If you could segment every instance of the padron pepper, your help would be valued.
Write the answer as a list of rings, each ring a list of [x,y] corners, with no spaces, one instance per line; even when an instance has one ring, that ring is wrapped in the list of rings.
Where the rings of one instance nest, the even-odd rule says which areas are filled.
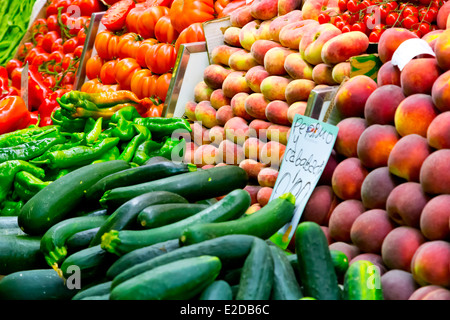
[[[151,158],[150,154],[155,151],[159,150],[162,146],[162,144],[152,140],[146,140],[138,146],[133,157],[132,162],[137,164],[138,165],[142,165],[148,160]]]
[[[134,105],[127,103],[122,104],[118,104],[114,106],[107,108],[102,108],[88,109],[81,107],[66,105],[61,104],[61,109],[62,114],[68,118],[76,119],[83,118],[90,118],[97,119],[101,117],[105,120],[109,120],[114,114],[114,113],[123,108],[128,107]]]
[[[85,118],[70,118],[62,113],[61,109],[59,109],[52,113],[52,114],[51,118],[53,123],[59,125],[62,129],[63,131],[70,132],[81,132],[83,131],[85,126],[86,120]]]
[[[132,160],[135,155],[136,151],[141,144],[147,140],[144,134],[143,133],[139,133],[139,134],[135,136],[131,139],[118,158],[119,160],[123,160],[129,162],[133,161]]]
[[[22,207],[23,207],[24,203],[24,201],[20,200],[18,201],[6,200],[2,202],[3,207],[0,212],[0,216],[18,216]]]
[[[43,127],[31,126],[24,129],[18,130],[0,135],[0,148],[15,146],[21,144],[34,140],[42,138],[47,137],[47,135],[54,132],[59,129],[59,126],[53,125]]]
[[[44,188],[52,182],[50,181],[44,181],[25,171],[21,171],[16,174],[13,186],[14,186],[14,192],[21,200],[26,201],[30,199],[38,192]]]
[[[101,117],[95,121],[94,125],[90,131],[86,133],[85,137],[86,141],[87,144],[91,144],[95,142],[98,138],[100,135],[102,131],[102,122],[103,118]]]
[[[96,163],[110,161],[119,159],[120,153],[119,147],[115,146],[105,153],[97,160],[96,160],[91,163]]]
[[[160,149],[149,153],[149,157],[159,156],[163,157],[169,160],[177,161],[182,160],[183,155],[183,151],[186,143],[184,139],[180,139],[180,140],[177,139],[167,138]]]
[[[184,133],[190,133],[192,130],[189,123],[186,119],[180,118],[168,118],[157,117],[153,118],[137,118],[132,121],[137,124],[142,125],[148,128],[152,134],[159,137],[170,136],[176,132],[181,135]]]

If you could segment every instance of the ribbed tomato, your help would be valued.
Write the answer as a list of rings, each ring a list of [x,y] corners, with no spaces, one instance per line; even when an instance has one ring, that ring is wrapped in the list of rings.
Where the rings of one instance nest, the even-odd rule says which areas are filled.
[[[158,43],[158,40],[154,38],[148,38],[150,39],[143,40],[137,50],[136,55],[136,60],[141,67],[146,68],[147,66],[146,62],[145,61],[145,56],[149,48],[155,44]]]
[[[121,60],[116,64],[115,69],[115,76],[116,82],[120,85],[121,89],[126,90],[131,90],[131,79],[134,73],[142,69],[135,59],[131,58],[126,58]]]
[[[136,25],[138,32],[144,39],[153,38],[155,36],[154,32],[155,26],[158,20],[169,13],[169,8],[164,6],[153,6],[148,8],[141,12],[137,21]]]
[[[193,23],[185,29],[180,33],[176,42],[175,43],[175,50],[178,52],[180,45],[184,43],[188,43],[205,41],[205,37],[204,32],[202,25],[202,23]]]
[[[116,84],[117,82],[115,78],[115,67],[119,60],[115,59],[105,62],[101,68],[99,78],[100,76],[100,81],[104,84],[108,85],[112,84]]]
[[[197,22],[203,22],[215,19],[214,0],[174,0],[171,6],[170,11],[170,18],[175,29],[180,33],[186,28],[190,25]]]
[[[126,33],[121,36],[120,37],[119,41],[116,48],[117,56],[122,59],[127,57],[136,58],[137,49],[138,49],[142,41],[142,37],[141,36],[135,33],[133,33],[129,32],[131,33]]]
[[[86,63],[86,77],[90,80],[94,79],[100,76],[100,71],[102,67],[103,63],[103,59],[99,56],[98,55],[94,55],[89,58]]]
[[[171,22],[170,17],[169,15],[165,15],[158,20],[155,26],[155,30],[154,31],[156,39],[160,42],[169,43],[173,43],[177,39],[179,35],[178,31],[176,31]]]
[[[148,68],[154,73],[159,74],[163,74],[171,71],[175,64],[177,55],[174,45],[165,43],[157,43],[149,48],[146,54],[146,64]]]
[[[107,30],[104,30],[97,34],[95,39],[94,46],[98,54],[102,59],[107,60],[111,60],[117,57],[117,45],[120,39],[120,37],[116,35],[111,31]]]
[[[156,94],[156,90],[158,75],[154,74],[148,69],[141,69],[135,73],[132,77],[131,82],[131,91],[140,99],[147,97],[152,97]]]
[[[164,74],[159,76],[156,82],[156,96],[160,98],[163,102],[165,102],[168,90],[171,82],[172,74],[173,73],[166,73]]]
[[[132,9],[128,14],[126,18],[126,22],[125,24],[128,32],[131,32],[138,33],[137,25],[136,21],[137,22],[141,14],[147,7],[144,1],[144,3],[140,3],[136,4],[135,8]]]

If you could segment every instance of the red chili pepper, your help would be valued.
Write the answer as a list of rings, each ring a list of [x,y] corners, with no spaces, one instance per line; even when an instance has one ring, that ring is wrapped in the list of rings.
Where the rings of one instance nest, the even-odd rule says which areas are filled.
[[[46,96],[50,94],[51,90],[44,84],[44,80],[41,74],[38,70],[36,66],[29,65],[28,78],[28,98],[29,108],[32,110],[37,110],[44,100]]]
[[[40,116],[38,110],[31,112],[30,113],[30,120],[27,126],[34,125],[38,124],[39,122],[39,126],[43,126],[40,123]]]
[[[50,125],[53,123],[51,118],[51,114],[55,111],[60,108],[59,104],[56,99],[56,98],[60,97],[58,92],[53,92],[48,95],[45,98],[43,102],[39,107],[38,111],[40,118],[39,126],[43,127],[44,126]]]
[[[0,134],[6,133],[25,128],[30,124],[31,118],[30,112],[27,109],[26,105],[24,101],[21,97],[17,96],[9,96],[0,100]]]

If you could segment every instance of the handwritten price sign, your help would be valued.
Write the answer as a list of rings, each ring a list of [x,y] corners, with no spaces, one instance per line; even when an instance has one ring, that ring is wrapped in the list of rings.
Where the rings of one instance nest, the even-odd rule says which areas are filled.
[[[291,126],[291,131],[277,179],[270,200],[277,198],[285,193],[290,192],[295,196],[296,200],[295,212],[292,220],[272,236],[270,240],[285,249],[289,243],[294,234],[304,209],[317,183],[321,176],[331,154],[338,132],[338,127],[301,115],[296,115]]]

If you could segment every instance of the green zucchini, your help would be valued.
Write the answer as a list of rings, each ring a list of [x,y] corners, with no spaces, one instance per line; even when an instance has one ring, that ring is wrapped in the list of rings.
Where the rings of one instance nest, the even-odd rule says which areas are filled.
[[[94,246],[101,243],[101,237],[106,233],[112,230],[120,231],[120,230],[131,227],[137,224],[137,216],[143,209],[151,205],[170,203],[189,203],[186,199],[179,195],[171,192],[163,191],[155,191],[140,195],[124,203],[110,215],[103,225],[101,225],[99,230],[91,242],[90,246]]]
[[[0,274],[5,275],[19,271],[41,268],[47,267],[44,256],[40,250],[40,237],[24,235],[0,235]]]
[[[170,240],[145,247],[134,250],[122,256],[116,261],[111,265],[106,274],[107,278],[112,279],[119,274],[129,268],[133,267],[133,266],[146,261],[167,253],[179,248],[179,239],[174,239]]]
[[[144,165],[146,165],[155,163],[166,162],[170,161],[170,160],[164,157],[160,156],[154,156],[152,157],[145,162]]]
[[[110,300],[188,300],[200,293],[216,279],[222,267],[220,259],[214,256],[197,256],[199,257],[188,258],[169,263],[151,270],[147,271],[128,280],[113,288],[110,295]]]
[[[165,162],[158,162],[130,168],[119,172],[113,173],[101,179],[89,188],[86,191],[85,197],[91,201],[98,201],[105,192],[115,188],[133,185],[156,180],[167,177],[196,170],[195,166],[191,164],[177,163],[167,161]]]
[[[184,245],[188,245],[228,234],[247,234],[256,236],[266,240],[292,219],[295,207],[295,198],[291,193],[287,193],[271,201],[263,208],[243,219],[221,222],[216,222],[191,226],[185,230],[181,236],[180,240]]]
[[[20,212],[18,218],[18,224],[24,232],[30,235],[43,235],[50,227],[64,219],[80,204],[86,189],[102,178],[112,173],[127,169],[130,165],[127,162],[119,160],[113,160],[105,162],[87,165],[73,171],[56,180],[38,192],[35,196],[25,203]]]
[[[237,166],[222,166],[213,168],[206,170],[201,170],[194,172],[184,173],[170,177],[160,179],[153,181],[125,187],[116,188],[106,191],[100,200],[100,204],[105,208],[117,207],[129,200],[144,193],[155,191],[167,191],[176,193],[186,198],[190,202],[195,202],[203,199],[207,199],[225,195],[233,190],[246,187],[248,179],[247,173],[241,168]]]
[[[90,243],[97,233],[100,227],[96,227],[78,232],[69,237],[66,242],[67,251],[68,251],[70,255],[72,253],[88,247]]]
[[[383,294],[381,285],[381,281],[379,269],[372,262],[364,260],[358,260],[350,265],[345,273],[344,282],[344,289],[343,296],[344,300],[383,300]]]
[[[172,223],[176,222],[183,219],[191,216],[205,209],[210,206],[203,204],[178,203],[172,203],[166,204],[152,205],[144,209],[138,214],[137,219],[138,222],[143,228],[148,229],[159,227]]]
[[[88,230],[100,226],[105,223],[107,216],[83,216],[81,217],[75,217],[63,220],[50,227],[41,238],[40,248],[49,266],[56,269],[66,257],[68,253],[66,243],[69,238],[78,232]]]
[[[82,300],[88,297],[97,296],[109,295],[111,291],[111,281],[107,281],[90,287],[86,289],[80,290],[77,294],[72,297],[72,300]]]
[[[16,216],[0,216],[0,229],[4,229],[19,228],[18,221],[18,217]]]
[[[52,269],[36,269],[32,270],[17,271],[6,276],[0,280],[0,300],[69,300],[77,293],[77,289],[70,289],[65,284],[62,278]]]
[[[14,227],[16,228],[6,228],[0,229],[0,235],[27,235],[18,227]]]
[[[242,272],[242,266],[237,268],[231,269],[226,269],[220,277],[220,278],[228,283],[232,286],[234,285],[238,285],[239,283]]]
[[[340,290],[338,284],[338,280],[336,275],[327,240],[321,228],[317,223],[309,221],[304,221],[299,224],[296,230],[295,237],[295,249],[297,256],[300,276],[304,295],[320,300],[339,300],[340,294]]]
[[[270,248],[274,264],[274,275],[273,286],[271,296],[271,300],[297,300],[303,297],[300,285],[297,280],[294,270],[287,257],[283,250],[277,246],[271,245],[268,247]]]
[[[80,299],[81,300],[110,300],[110,293],[109,293],[102,295],[88,296],[84,298]]]
[[[255,237],[246,235],[229,235],[189,246],[179,248],[165,254],[143,262],[136,265],[125,270],[113,278],[112,287],[114,287],[121,283],[146,271],[162,265],[182,259],[203,255],[216,256],[221,260],[224,270],[238,266],[241,266],[249,253]]]
[[[106,250],[119,256],[136,249],[157,243],[178,238],[180,237],[185,229],[195,224],[199,224],[211,222],[217,222],[230,220],[241,216],[246,211],[250,204],[251,200],[248,192],[242,189],[236,189],[228,194],[220,201],[204,210],[201,211],[194,215],[174,223],[164,226],[156,228],[144,230],[121,230],[123,231],[112,230],[102,236],[101,246]]]
[[[204,289],[199,298],[199,300],[232,300],[233,296],[232,295],[232,291],[231,287],[226,281],[222,280],[216,280]]]
[[[92,210],[87,210],[89,211],[84,210],[76,212],[75,216],[98,216],[105,215],[109,214],[107,209],[103,208],[99,208]]]
[[[250,252],[245,261],[243,266],[239,284],[239,288],[235,298],[237,300],[269,300],[273,285],[274,277],[274,264],[269,245],[263,240],[259,238],[255,238],[252,245]]]

